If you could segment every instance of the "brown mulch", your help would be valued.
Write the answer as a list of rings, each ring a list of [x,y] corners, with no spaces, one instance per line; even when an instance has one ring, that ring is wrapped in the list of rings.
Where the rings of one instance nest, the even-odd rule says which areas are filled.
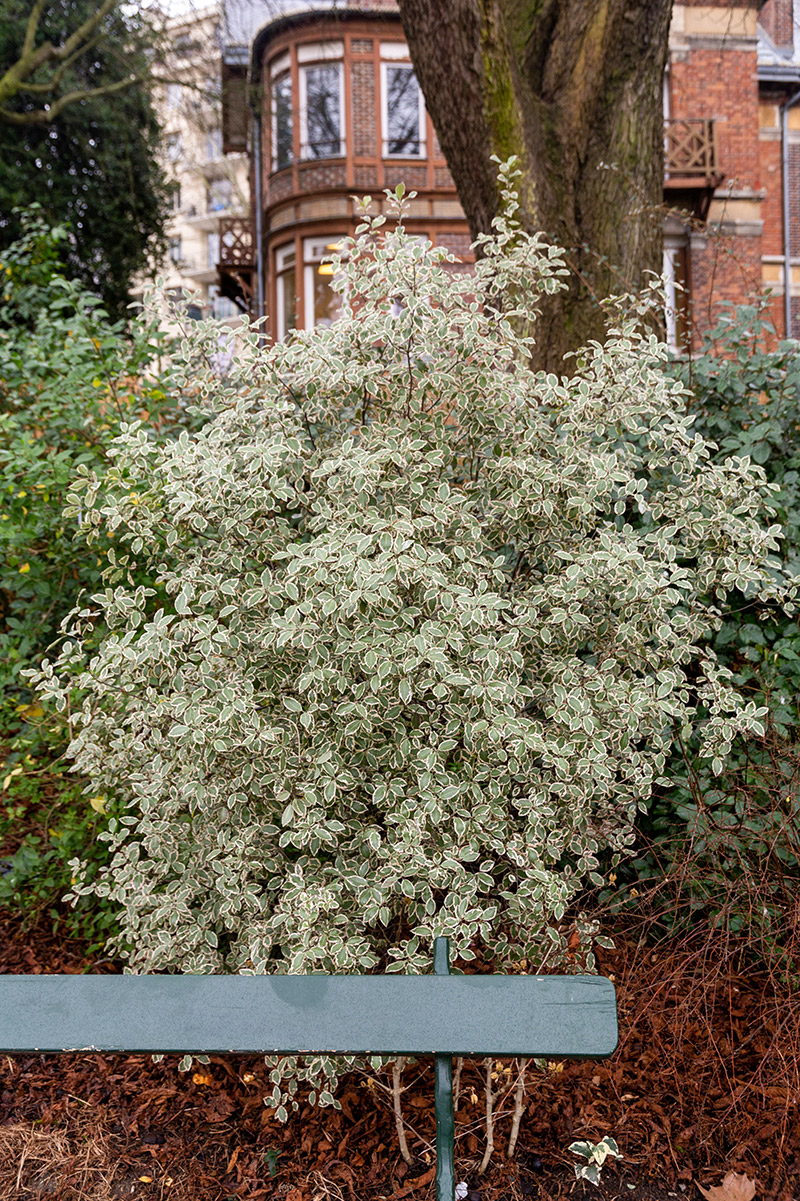
[[[515,1158],[505,1159],[513,1100],[510,1087],[497,1105],[494,1158],[483,1178],[476,1173],[485,1145],[482,1064],[464,1064],[457,1117],[456,1176],[470,1185],[469,1201],[553,1201],[564,1197],[658,1201],[675,1197],[701,1201],[697,1185],[718,1186],[730,1170],[757,1181],[756,1201],[800,1200],[800,1002],[793,984],[740,968],[729,946],[715,947],[712,934],[699,943],[643,945],[630,934],[617,936],[617,950],[600,953],[600,968],[617,983],[621,1035],[619,1049],[609,1061],[549,1065],[548,1070],[528,1068],[526,1108]],[[44,1055],[0,1056],[0,1201],[55,1198],[59,1201],[106,1201],[131,1196],[146,1201],[381,1201],[433,1201],[433,1068],[425,1061],[406,1069],[403,1103],[413,1167],[400,1158],[387,1078],[353,1072],[340,1087],[341,1111],[304,1107],[285,1126],[276,1121],[262,1099],[272,1091],[264,1061],[257,1057],[213,1056],[210,1065],[179,1074],[175,1055],[155,1065],[148,1055]],[[0,920],[0,972],[68,972],[116,970],[108,961],[86,963],[80,944],[52,937],[45,926],[22,932],[9,917]],[[572,1140],[606,1135],[615,1137],[625,1159],[606,1166],[600,1189],[574,1182],[567,1146]]]

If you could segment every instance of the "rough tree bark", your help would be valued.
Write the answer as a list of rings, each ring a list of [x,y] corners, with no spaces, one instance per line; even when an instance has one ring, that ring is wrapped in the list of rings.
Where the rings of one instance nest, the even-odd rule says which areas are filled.
[[[615,292],[639,288],[648,270],[661,272],[661,205],[663,197],[663,128],[662,87],[672,0],[398,0],[410,51],[429,109],[474,235],[489,230],[498,199],[492,155],[520,158],[522,219],[526,229],[540,230],[567,249],[574,272],[569,291],[545,306],[537,333],[539,363],[551,370],[562,366],[563,354],[593,337],[603,337],[603,319],[598,300]]]

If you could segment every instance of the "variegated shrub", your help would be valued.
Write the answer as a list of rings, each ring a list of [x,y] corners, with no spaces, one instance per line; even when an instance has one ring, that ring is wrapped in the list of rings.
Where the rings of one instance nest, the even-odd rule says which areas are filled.
[[[760,713],[737,696],[703,644],[733,587],[755,596],[777,595],[770,558],[779,549],[764,475],[743,459],[715,465],[686,412],[686,393],[662,372],[667,350],[632,317],[611,314],[607,342],[585,348],[562,379],[529,368],[527,336],[539,296],[562,286],[562,254],[516,228],[512,167],[501,175],[507,205],[470,276],[452,272],[449,255],[369,217],[335,263],[344,307],[341,321],[262,351],[252,336],[224,381],[201,369],[196,391],[217,414],[200,432],[157,447],[134,425],[118,441],[115,467],[101,480],[87,474],[74,485],[88,538],[110,529],[119,548],[104,591],[76,617],[59,658],[40,672],[40,689],[63,708],[73,696],[71,755],[108,809],[112,865],[95,888],[121,905],[121,948],[134,971],[271,972],[428,971],[433,936],[450,935],[455,954],[469,960],[479,942],[499,967],[559,960],[566,907],[630,841],[633,817],[664,770],[665,755],[676,734],[701,727],[708,755],[719,762],[738,729],[756,729]],[[81,649],[81,630],[99,607],[113,632],[90,658]],[[125,549],[150,555],[154,587],[132,587],[125,574]]]

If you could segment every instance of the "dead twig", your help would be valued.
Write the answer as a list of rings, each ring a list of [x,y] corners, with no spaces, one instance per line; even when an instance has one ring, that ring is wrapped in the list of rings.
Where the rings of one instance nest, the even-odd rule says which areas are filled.
[[[492,1087],[492,1079],[493,1061],[490,1057],[486,1062],[485,1092],[486,1104],[486,1126],[487,1140],[486,1147],[482,1161],[478,1169],[478,1174],[483,1175],[490,1161],[494,1148],[494,1125],[493,1108],[495,1097]]]
[[[461,1077],[464,1061],[463,1057],[459,1056],[456,1061],[453,1085],[454,1099],[453,1108],[456,1113],[459,1105],[460,1093]]]
[[[402,1158],[409,1165],[413,1163],[413,1158],[409,1151],[406,1139],[404,1123],[402,1113],[400,1080],[405,1062],[401,1056],[394,1061],[392,1071],[392,1089],[394,1114],[399,1146]]]
[[[528,1060],[522,1057],[519,1061],[519,1069],[515,1092],[515,1099],[512,1123],[507,1152],[507,1158],[512,1158],[516,1147],[523,1110],[525,1090],[525,1073]]]

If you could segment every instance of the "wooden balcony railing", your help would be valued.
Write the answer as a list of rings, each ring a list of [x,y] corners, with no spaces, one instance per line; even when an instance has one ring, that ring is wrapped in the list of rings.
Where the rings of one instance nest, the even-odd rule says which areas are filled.
[[[222,268],[236,268],[253,267],[255,263],[255,253],[252,223],[246,218],[221,218],[219,226],[220,240],[219,261]]]
[[[714,123],[713,119],[705,118],[690,119],[673,119],[665,121],[665,180],[669,182],[682,179],[700,183],[705,179],[712,187],[720,173],[717,162]]]

